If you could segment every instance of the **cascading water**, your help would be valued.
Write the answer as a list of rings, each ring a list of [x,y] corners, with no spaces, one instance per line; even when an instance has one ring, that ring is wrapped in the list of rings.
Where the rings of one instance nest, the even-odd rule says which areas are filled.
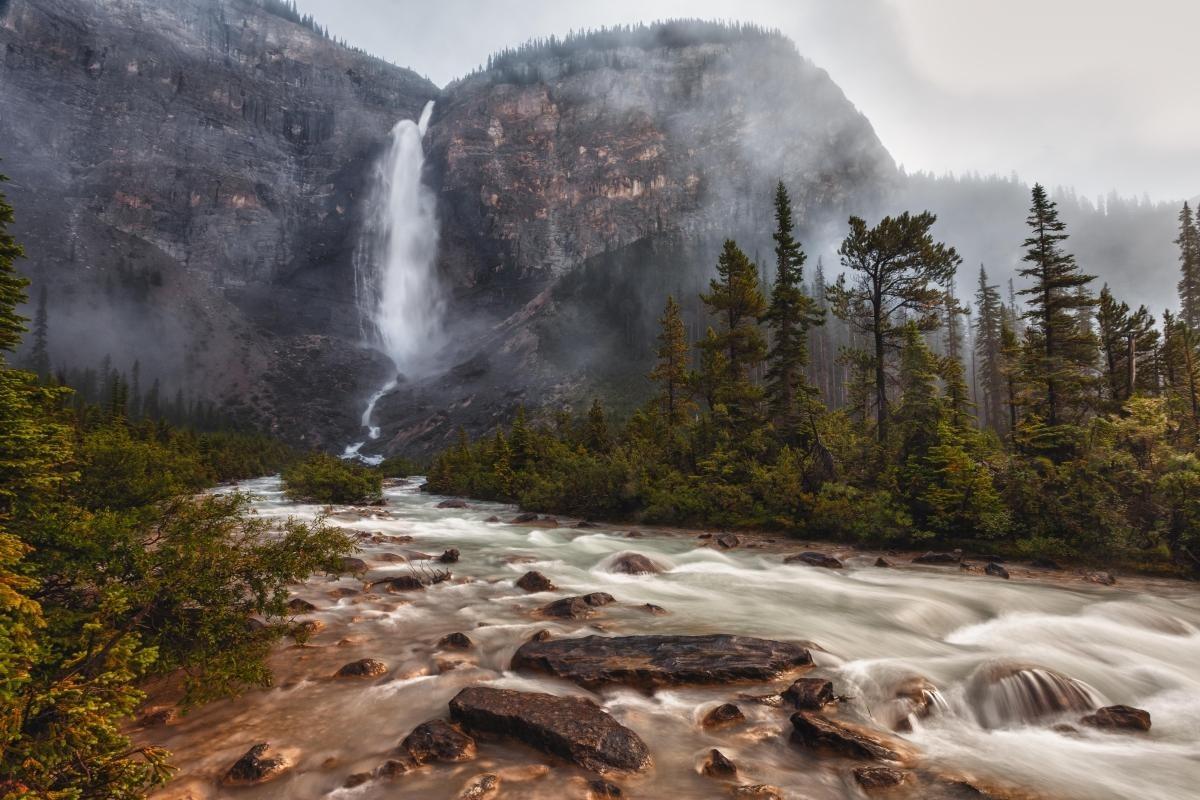
[[[364,319],[364,337],[392,359],[399,377],[389,381],[370,398],[361,420],[369,440],[377,439],[381,432],[372,419],[377,402],[398,385],[398,380],[425,373],[442,341],[443,300],[434,270],[438,239],[435,198],[421,180],[424,163],[423,141],[434,105],[432,100],[424,108],[418,121],[402,120],[392,129],[388,151],[377,167],[370,202],[371,210],[355,255],[356,296]],[[343,457],[357,457],[366,440],[347,447]]]

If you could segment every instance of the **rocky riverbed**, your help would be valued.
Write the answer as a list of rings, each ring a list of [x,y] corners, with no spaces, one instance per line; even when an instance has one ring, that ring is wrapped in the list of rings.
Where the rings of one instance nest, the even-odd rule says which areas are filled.
[[[1200,595],[1188,583],[1136,580],[1010,563],[958,554],[878,554],[754,537],[608,528],[518,514],[510,507],[424,496],[413,481],[389,487],[385,508],[333,508],[329,521],[354,532],[362,548],[341,578],[317,576],[298,588],[291,608],[309,636],[272,654],[277,686],[179,716],[172,713],[169,690],[154,694],[138,737],[173,749],[180,773],[158,798],[550,798],[974,798],[1189,799],[1200,776]],[[311,518],[322,509],[285,502],[275,478],[240,486],[256,495],[257,514]]]

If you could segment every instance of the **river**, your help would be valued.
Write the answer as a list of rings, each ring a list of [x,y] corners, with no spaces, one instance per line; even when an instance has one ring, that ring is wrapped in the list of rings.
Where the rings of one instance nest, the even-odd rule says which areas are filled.
[[[139,736],[172,749],[180,773],[159,798],[431,798],[454,798],[479,773],[500,772],[500,798],[586,798],[586,773],[554,762],[519,745],[482,741],[474,762],[427,767],[393,780],[339,789],[349,775],[376,769],[407,733],[424,720],[446,716],[447,702],[464,686],[481,684],[562,694],[589,694],[567,683],[506,670],[516,648],[538,630],[549,629],[556,638],[582,634],[731,633],[814,643],[815,675],[830,678],[849,710],[886,728],[905,715],[897,690],[918,678],[937,688],[935,712],[902,735],[926,769],[1002,787],[1015,796],[1094,800],[1182,800],[1196,797],[1200,783],[1200,594],[1186,582],[1134,580],[1108,587],[1087,583],[1069,572],[1051,581],[1014,566],[1011,581],[962,571],[955,567],[875,568],[875,555],[830,547],[847,561],[842,571],[782,564],[783,542],[721,550],[693,533],[647,530],[632,539],[623,528],[540,528],[484,521],[493,516],[512,519],[512,507],[472,502],[467,509],[438,509],[439,500],[409,481],[386,489],[386,508],[335,510],[330,522],[350,530],[413,540],[365,542],[361,554],[375,577],[410,572],[398,558],[460,549],[452,579],[419,592],[350,594],[363,588],[361,579],[315,577],[296,591],[318,609],[302,616],[325,625],[304,647],[284,643],[271,657],[276,687],[209,705]],[[646,739],[655,764],[645,775],[614,779],[629,798],[727,798],[728,789],[696,768],[710,748],[717,747],[738,765],[741,783],[774,784],[787,799],[865,798],[842,761],[815,756],[788,741],[788,716],[780,709],[737,700],[738,694],[783,689],[779,685],[668,689],[649,695],[621,688],[592,695],[608,712]],[[1128,704],[1151,712],[1150,733],[1105,733],[1077,725],[1081,712],[1037,714],[1048,699],[1068,691],[1081,692],[1097,705]],[[251,788],[219,789],[217,780],[252,744],[265,741],[294,757],[297,766],[275,781]],[[536,619],[532,612],[555,598],[605,591],[618,600],[587,621],[565,622]],[[313,519],[322,509],[285,501],[277,478],[243,482],[261,516]],[[740,704],[748,722],[732,729],[706,731],[697,724],[704,711],[730,699]],[[644,554],[665,567],[663,574],[634,576],[609,573],[611,557],[628,550]],[[381,659],[390,669],[382,678],[357,681],[331,678],[340,665],[365,657]],[[558,591],[527,595],[513,581],[533,568],[557,583]],[[466,632],[475,644],[470,652],[441,651],[436,642],[450,632]],[[656,616],[638,607],[649,602],[670,612]],[[888,797],[922,797],[902,788]]]

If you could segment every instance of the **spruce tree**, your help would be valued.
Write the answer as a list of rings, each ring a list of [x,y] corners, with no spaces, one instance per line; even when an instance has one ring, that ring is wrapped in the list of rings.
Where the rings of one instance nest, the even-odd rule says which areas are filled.
[[[1189,204],[1185,201],[1179,215],[1179,235],[1175,242],[1180,247],[1180,259],[1181,277],[1178,286],[1181,309],[1180,319],[1193,331],[1200,332],[1200,215],[1194,216]]]
[[[32,332],[32,343],[29,359],[29,369],[44,381],[48,380],[51,374],[51,366],[48,348],[48,328],[47,291],[44,285],[39,288],[37,305]]]
[[[760,288],[757,269],[733,240],[726,240],[717,265],[718,277],[710,281],[710,291],[700,297],[720,324],[712,340],[706,339],[701,346],[719,349],[724,357],[724,374],[720,376],[714,395],[716,403],[725,405],[734,424],[743,428],[752,428],[760,417],[761,390],[753,381],[753,374],[761,364],[766,352],[766,340],[757,322],[767,308]]]
[[[1155,321],[1144,305],[1132,312],[1127,303],[1116,301],[1106,284],[1101,290],[1098,309],[1099,338],[1105,379],[1103,383],[1109,410],[1116,411],[1139,390],[1154,386],[1154,378],[1149,363],[1158,347],[1158,332],[1155,327]]]
[[[1019,270],[1019,274],[1031,281],[1032,285],[1018,293],[1028,298],[1028,309],[1023,317],[1028,322],[1025,370],[1027,383],[1041,387],[1034,404],[1048,426],[1054,428],[1065,422],[1079,422],[1089,407],[1088,396],[1097,355],[1097,344],[1094,336],[1080,323],[1080,315],[1089,312],[1097,304],[1087,287],[1095,277],[1081,272],[1072,256],[1061,247],[1068,236],[1065,224],[1058,219],[1057,207],[1039,183],[1032,190],[1032,203],[1027,222],[1031,232],[1024,242],[1025,254],[1022,259],[1028,266]]]
[[[689,390],[689,346],[680,309],[673,296],[669,296],[660,323],[656,365],[649,375],[650,379],[658,384],[657,406],[670,430],[685,422],[691,409],[691,400]]]
[[[779,181],[774,202],[776,227],[773,237],[775,242],[776,272],[769,305],[761,320],[767,324],[771,335],[767,361],[765,394],[770,415],[780,439],[787,444],[796,444],[810,437],[815,427],[813,420],[823,409],[815,390],[807,381],[809,328],[823,323],[823,317],[803,290],[803,268],[806,256],[799,242],[795,239],[793,215],[790,199],[784,184]]]
[[[979,367],[982,401],[979,406],[984,425],[1002,434],[1007,430],[1008,420],[1004,412],[1006,389],[1003,365],[1002,342],[1002,330],[1004,322],[1003,306],[997,286],[989,284],[986,271],[981,264],[979,278],[979,286],[975,296],[977,309],[976,322],[976,351]]]
[[[851,216],[849,234],[839,249],[842,264],[854,275],[852,284],[842,275],[830,292],[835,314],[850,324],[853,330],[867,337],[874,378],[874,399],[878,441],[886,441],[889,415],[888,384],[888,359],[902,337],[905,325],[901,320],[909,319],[923,331],[935,330],[940,324],[940,313],[944,299],[942,287],[952,280],[961,260],[954,249],[934,240],[930,231],[937,217],[927,211],[916,215],[906,212],[896,217],[885,217],[875,228],[869,228],[861,218]]]

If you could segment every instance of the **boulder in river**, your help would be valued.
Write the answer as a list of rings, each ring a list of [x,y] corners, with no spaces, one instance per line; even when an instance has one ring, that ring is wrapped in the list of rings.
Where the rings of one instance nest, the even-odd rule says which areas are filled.
[[[1040,718],[1069,712],[1087,712],[1097,707],[1097,699],[1092,689],[1082,682],[1056,671],[1032,665],[1000,661],[985,663],[973,673],[968,682],[966,698],[982,726],[991,729],[1007,727],[1016,724],[1037,722]]]
[[[616,602],[615,598],[610,594],[603,592],[594,592],[583,596],[582,598],[589,606],[598,607],[608,605]]]
[[[816,712],[800,711],[792,715],[791,720],[794,729],[791,740],[818,751],[829,752],[852,758],[871,760],[899,761],[903,760],[895,744],[881,735],[860,726],[827,717]]]
[[[257,743],[236,761],[224,775],[221,782],[227,786],[248,786],[261,784],[277,778],[291,768],[292,764],[291,760],[281,753],[269,757],[267,753],[270,748],[269,743]]]
[[[1099,571],[1088,573],[1084,576],[1083,580],[1089,582],[1107,586],[1113,585],[1117,582],[1114,576],[1107,572]]]
[[[989,562],[983,571],[988,575],[1005,579],[1009,579],[1010,575],[1007,569],[999,563],[993,562]]]
[[[961,561],[961,555],[956,553],[938,552],[929,551],[912,559],[912,563],[928,565],[941,565],[956,564]]]
[[[553,591],[556,587],[545,575],[537,571],[529,571],[516,581],[516,586],[527,592],[533,593],[549,591]]]
[[[715,536],[714,540],[721,549],[732,549],[738,547],[741,543],[740,539],[737,535],[730,533],[722,533]]]
[[[593,606],[587,603],[583,597],[577,596],[571,596],[554,601],[540,608],[538,612],[541,616],[562,619],[586,619],[594,614]]]
[[[869,766],[856,768],[853,772],[855,780],[866,792],[871,793],[889,790],[906,782],[910,774],[902,770],[884,766]]]
[[[711,729],[725,727],[745,722],[745,716],[738,706],[732,703],[724,703],[715,707],[705,714],[701,722],[704,728]]]
[[[381,676],[388,671],[388,666],[382,661],[371,658],[364,658],[344,665],[335,673],[335,677],[342,678],[365,678]]]
[[[642,554],[634,552],[625,552],[616,556],[609,565],[608,570],[613,573],[635,575],[662,573],[663,569],[648,557]]]
[[[448,499],[438,503],[436,508],[441,509],[465,509],[470,507],[465,500],[454,498],[452,499]]]
[[[476,686],[463,689],[450,702],[451,717],[469,733],[507,736],[544,752],[561,757],[585,769],[602,774],[612,771],[639,772],[650,765],[649,749],[635,732],[623,726],[590,699]]]
[[[653,603],[646,603],[637,607],[641,610],[655,616],[663,616],[668,615],[671,613],[666,609]]]
[[[777,787],[766,784],[757,784],[753,785],[744,785],[731,788],[731,796],[739,800],[783,800],[783,795],[781,790]]]
[[[826,554],[814,551],[808,551],[784,557],[784,564],[805,564],[811,566],[832,569],[842,569],[844,566],[841,561],[834,557]]]
[[[1151,730],[1151,717],[1148,711],[1124,705],[1115,705],[1101,708],[1092,714],[1085,716],[1080,720],[1081,724],[1097,728],[1113,730],[1127,730],[1145,732]]]
[[[459,800],[486,800],[493,797],[498,793],[500,786],[500,776],[490,773],[486,773],[475,778],[459,795]]]
[[[448,548],[436,559],[441,563],[457,563],[460,558],[460,551],[456,548]]]
[[[369,569],[367,564],[362,558],[351,557],[347,556],[342,558],[340,562],[338,571],[342,573],[360,574],[365,572]]]
[[[714,747],[709,753],[702,767],[702,772],[707,776],[719,779],[729,780],[737,777],[737,767],[730,759]]]
[[[530,512],[523,512],[514,517],[510,522],[510,524],[525,524],[537,521],[539,516],[538,514]]]
[[[588,783],[588,796],[589,800],[608,800],[611,798],[619,798],[623,797],[623,793],[620,787],[613,783],[602,779],[593,780]]]
[[[720,634],[716,635],[654,635],[615,637],[594,636],[526,643],[517,650],[512,662],[513,669],[539,672],[570,680],[590,690],[615,683],[649,689],[658,686],[716,684],[743,681],[769,681],[812,665],[810,652],[798,644],[747,637]]]
[[[425,584],[420,578],[415,575],[399,575],[378,580],[371,583],[369,588],[373,589],[378,586],[383,588],[386,592],[397,592],[420,591],[426,589]]]
[[[818,710],[835,702],[832,682],[819,678],[802,678],[795,681],[781,696],[783,703],[798,710]]]
[[[400,744],[399,752],[417,764],[462,762],[472,760],[476,754],[475,741],[457,727],[443,720],[437,719],[423,723],[413,730]]]
[[[437,642],[438,646],[444,649],[461,650],[468,650],[473,648],[474,644],[470,638],[465,634],[460,632],[454,632],[443,637]]]
[[[885,558],[881,556],[876,559],[874,566],[878,568],[890,568],[893,566],[892,563]]]
[[[318,608],[314,604],[301,598],[294,598],[287,603],[288,610],[294,613],[299,614],[315,612]]]

